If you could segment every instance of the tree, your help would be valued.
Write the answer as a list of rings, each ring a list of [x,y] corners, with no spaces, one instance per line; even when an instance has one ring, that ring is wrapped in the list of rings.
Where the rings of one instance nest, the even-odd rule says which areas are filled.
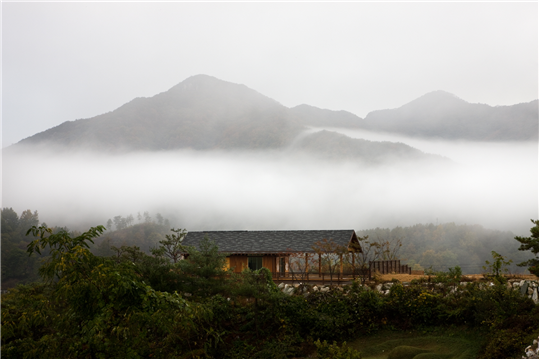
[[[260,311],[262,304],[269,304],[270,308],[275,306],[278,299],[283,297],[282,293],[278,288],[273,281],[271,271],[264,267],[253,271],[247,267],[239,274],[233,273],[231,282],[232,294],[235,298],[242,297],[250,300],[254,299],[254,315],[250,316],[254,322],[257,339],[260,335],[259,330],[262,326],[261,319],[263,319],[263,315]],[[275,313],[275,311],[270,309],[268,313]]]
[[[184,290],[181,286],[181,279],[178,272],[170,262],[163,257],[153,256],[148,255],[142,251],[138,246],[123,246],[119,247],[111,246],[110,248],[114,253],[111,257],[115,262],[120,263],[124,262],[128,264],[134,264],[137,273],[144,282],[148,284],[154,289],[160,291],[174,292]]]
[[[342,265],[342,256],[348,252],[348,248],[346,246],[342,246],[336,243],[331,239],[324,238],[322,241],[318,241],[313,245],[312,249],[318,254],[321,261],[320,266],[327,268],[330,274],[330,284],[334,283],[333,282],[333,277],[336,272],[338,267]]]
[[[186,250],[182,245],[182,242],[187,232],[185,229],[176,229],[172,228],[171,231],[175,233],[167,235],[165,240],[159,241],[160,246],[157,248],[152,248],[151,251],[153,255],[159,256],[163,256],[169,258],[175,264],[179,261]]]
[[[119,215],[113,218],[113,221],[116,227],[116,230],[120,230],[125,228],[127,227],[126,220],[126,219]]]
[[[156,216],[157,221],[159,225],[163,225],[164,218],[163,217],[160,213],[157,213]]]
[[[109,218],[106,224],[106,228],[109,230],[112,230],[113,224],[112,220],[110,219]]]
[[[530,229],[531,235],[530,237],[524,237],[516,236],[514,239],[521,243],[519,250],[522,251],[530,250],[536,257],[518,264],[517,265],[522,267],[527,266],[529,271],[534,275],[539,276],[539,220],[535,220],[531,219],[531,222],[536,225]]]
[[[5,233],[14,233],[17,229],[19,225],[19,218],[17,213],[11,208],[3,208],[1,211],[1,222],[2,238],[4,238]]]
[[[39,270],[46,282],[32,287],[20,287],[1,297],[2,301],[2,357],[13,358],[23,357],[37,358],[79,357],[83,358],[150,357],[153,353],[157,357],[195,357],[205,352],[208,343],[208,349],[216,345],[216,334],[205,330],[209,325],[212,313],[196,303],[189,303],[178,294],[156,291],[145,283],[136,266],[129,259],[139,256],[138,249],[125,249],[126,260],[117,261],[110,258],[98,257],[89,252],[89,245],[106,229],[101,225],[75,236],[61,228],[57,233],[44,225],[39,227],[33,226],[28,232],[38,238],[28,245],[28,253],[40,253],[44,250],[49,251],[50,257]]]
[[[376,261],[381,257],[383,248],[380,242],[374,241],[372,242],[368,240],[368,235],[363,237],[358,237],[359,245],[355,244],[356,243],[352,244],[352,248],[356,249],[353,253],[355,270],[359,275],[360,279],[363,285],[369,278],[369,266],[371,261]]]
[[[504,282],[504,279],[501,274],[509,272],[507,267],[512,263],[512,260],[508,260],[500,254],[494,251],[491,252],[493,258],[492,262],[488,261],[489,260],[485,261],[486,265],[482,268],[487,271],[486,276],[489,277],[494,277],[500,282]]]
[[[380,250],[381,260],[393,260],[397,259],[397,255],[399,251],[402,246],[402,238],[393,238],[389,240],[385,240],[379,237],[378,236],[377,243]]]
[[[33,226],[37,226],[39,223],[39,218],[37,210],[32,213],[30,209],[29,209],[22,212],[20,217],[19,220],[19,227],[23,233]]]
[[[132,214],[131,214],[125,219],[126,223],[126,227],[131,226],[132,222],[133,224],[134,218]]]
[[[214,241],[210,241],[206,235],[199,244],[199,248],[188,246],[179,246],[185,254],[185,259],[177,262],[183,276],[183,280],[186,286],[185,290],[196,296],[203,297],[208,297],[223,291],[226,281],[226,277],[231,273],[225,269],[226,265],[226,253],[220,253],[218,248]]]
[[[152,220],[150,215],[149,212],[145,211],[143,214],[144,218],[144,220],[146,223],[150,223]]]
[[[290,250],[285,253],[288,255],[289,267],[289,271],[292,277],[292,281],[297,280],[301,282],[305,281],[308,277],[310,269],[314,267],[318,264],[318,260],[316,255],[312,253],[297,252]]]
[[[2,287],[7,288],[13,287],[19,283],[23,283],[38,280],[38,263],[39,259],[35,256],[30,257],[26,255],[25,250],[28,241],[25,235],[26,231],[33,225],[35,225],[39,222],[37,210],[33,212],[30,210],[23,211],[20,218],[12,208],[3,208],[1,212],[1,249]]]

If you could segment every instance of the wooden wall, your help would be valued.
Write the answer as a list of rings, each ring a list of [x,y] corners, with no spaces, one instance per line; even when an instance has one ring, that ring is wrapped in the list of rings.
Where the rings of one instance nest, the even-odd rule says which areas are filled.
[[[227,258],[229,258],[229,264],[230,268],[233,268],[234,272],[237,273],[241,273],[243,269],[248,267],[248,257],[246,256],[235,256],[233,255]]]
[[[227,268],[234,268],[234,273],[240,273],[244,269],[248,267],[248,256],[244,255],[232,255],[227,258]],[[272,273],[276,273],[277,269],[276,260],[276,256],[262,256],[262,266],[269,269]]]
[[[276,257],[274,256],[265,256],[263,257],[263,261],[262,263],[263,267],[268,268],[271,272],[272,273],[276,273]]]

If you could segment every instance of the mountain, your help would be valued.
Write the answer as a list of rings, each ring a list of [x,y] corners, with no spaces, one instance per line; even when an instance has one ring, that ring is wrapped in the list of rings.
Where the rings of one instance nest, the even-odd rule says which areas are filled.
[[[509,140],[537,139],[537,101],[513,106],[495,107],[468,103],[450,94],[439,91],[428,94],[397,109],[371,112],[364,120],[349,112],[326,110],[307,105],[289,108],[243,85],[228,82],[206,75],[196,75],[185,80],[167,91],[148,98],[137,98],[113,111],[91,118],[65,122],[60,125],[25,139],[11,147],[17,148],[26,145],[49,144],[69,150],[88,149],[110,152],[171,150],[176,149],[211,150],[276,150],[307,153],[319,158],[360,160],[368,163],[384,161],[388,159],[414,159],[435,157],[405,145],[388,142],[375,142],[351,138],[332,132],[325,131],[314,133],[307,126],[344,127],[361,128],[376,131],[390,131],[416,136],[431,136],[454,139]]]
[[[494,107],[484,104],[471,104],[449,93],[442,91],[434,91],[396,109],[381,110],[370,112],[358,126],[368,130],[400,133],[408,136],[427,137],[434,137],[453,140],[460,139],[482,141],[537,141],[539,128],[538,113],[538,100],[509,106],[498,106]]]
[[[307,126],[330,127],[365,127],[364,120],[357,116],[347,111],[334,111],[325,109],[321,109],[310,105],[303,104],[292,108],[291,107],[290,112],[295,119],[300,123]]]
[[[444,164],[453,163],[448,159],[437,155],[427,154],[406,144],[383,141],[382,142],[351,138],[342,134],[325,130],[310,134],[297,143],[294,148],[295,152],[300,152],[307,153],[321,159],[336,161],[337,160],[353,160],[360,161],[366,164],[373,164],[398,161],[429,161]]]
[[[281,150],[291,154],[308,154],[316,158],[357,160],[366,163],[378,163],[391,158],[406,159],[432,158],[420,151],[405,145],[386,142],[375,142],[351,138],[332,132],[309,133],[305,125],[322,125],[341,126],[354,125],[358,118],[349,112],[325,110],[310,106],[303,105],[290,109],[267,97],[243,85],[235,84],[204,75],[197,75],[187,79],[167,91],[149,98],[137,98],[115,110],[92,118],[70,121],[20,141],[16,146],[49,144],[66,149],[89,149],[109,152],[170,150],[188,148],[196,150],[223,150],[240,149],[259,150],[268,149]]]
[[[149,98],[137,98],[115,110],[92,118],[65,122],[60,125],[20,141],[19,144],[32,144],[51,143],[70,147],[95,149],[110,151],[139,150],[166,150],[182,148],[202,149],[225,149],[242,148],[257,149],[280,148],[287,145],[299,134],[303,127],[289,116],[287,108],[275,101],[245,86],[222,81],[206,75],[198,75],[189,78],[167,91]]]

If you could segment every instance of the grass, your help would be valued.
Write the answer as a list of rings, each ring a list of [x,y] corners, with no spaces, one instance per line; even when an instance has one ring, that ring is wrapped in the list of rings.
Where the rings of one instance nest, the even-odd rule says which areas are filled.
[[[371,336],[360,338],[348,344],[353,348],[360,351],[363,359],[471,359],[476,358],[481,346],[483,338],[481,337],[480,333],[456,328],[435,328],[437,329],[426,331],[417,330],[413,331],[381,331]]]

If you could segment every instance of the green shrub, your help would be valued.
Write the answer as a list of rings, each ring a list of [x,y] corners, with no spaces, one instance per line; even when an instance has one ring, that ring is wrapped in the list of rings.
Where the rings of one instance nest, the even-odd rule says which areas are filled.
[[[427,291],[424,287],[412,285],[405,287],[400,284],[395,284],[390,288],[390,292],[384,301],[384,312],[390,322],[404,328],[409,328],[415,325],[426,325],[437,324],[440,315],[439,310],[439,304],[442,299],[440,295]]]
[[[478,359],[498,359],[517,358],[522,356],[524,349],[529,343],[525,341],[526,337],[526,333],[518,330],[501,330],[499,331],[495,331],[491,333]]]
[[[317,354],[316,358],[323,359],[361,359],[361,353],[351,348],[346,346],[346,341],[340,347],[334,340],[333,344],[328,344],[327,341],[320,342],[320,339],[314,342],[317,348]]]

